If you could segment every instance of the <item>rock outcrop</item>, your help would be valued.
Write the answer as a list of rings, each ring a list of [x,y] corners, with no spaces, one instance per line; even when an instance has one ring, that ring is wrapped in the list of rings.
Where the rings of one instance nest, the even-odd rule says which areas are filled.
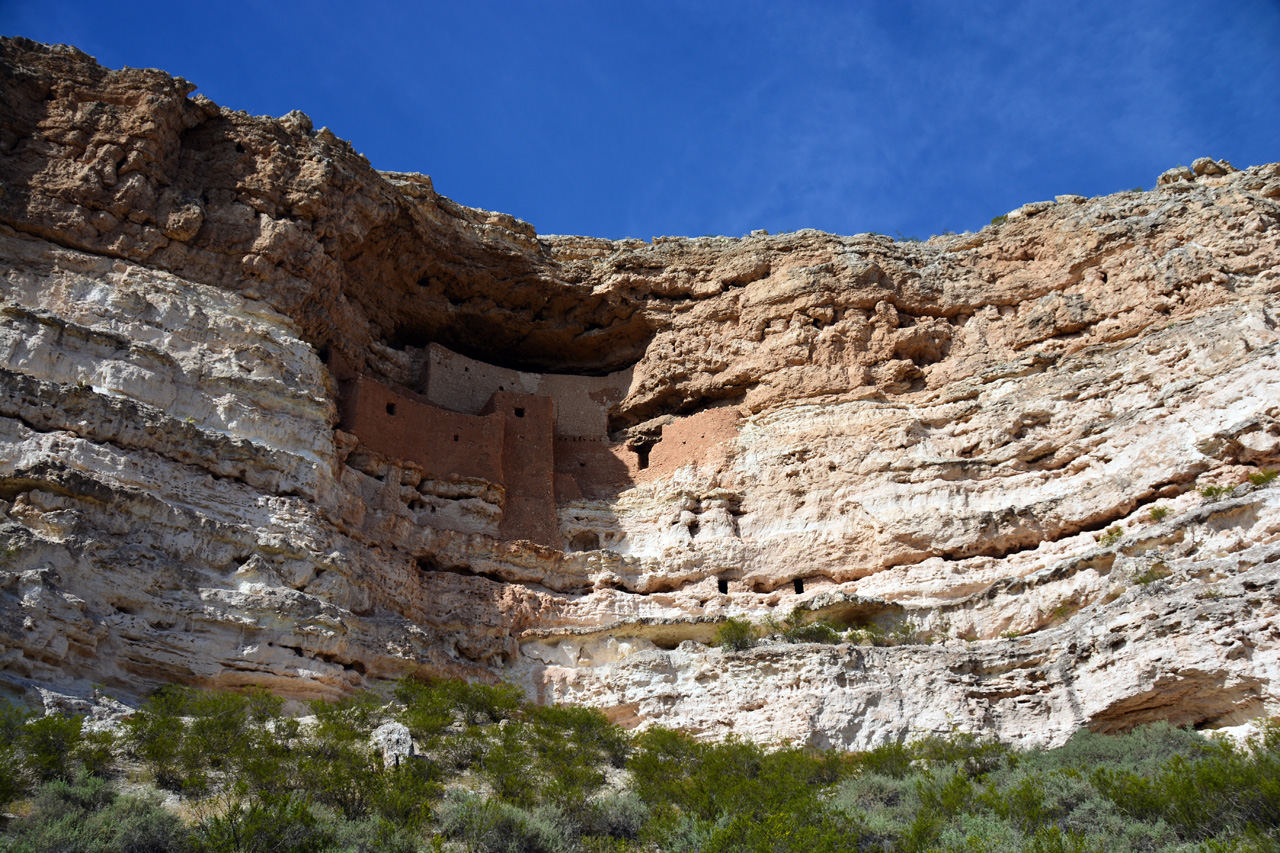
[[[1028,204],[979,232],[912,242],[810,231],[734,238],[619,240],[543,235],[511,216],[463,207],[435,193],[426,176],[378,172],[350,146],[297,111],[277,120],[222,109],[159,70],[106,70],[78,50],[0,40],[0,672],[11,690],[137,696],[167,680],[226,687],[260,684],[298,698],[335,696],[411,672],[512,680],[540,699],[592,702],[626,722],[854,747],[958,725],[1029,743],[1058,743],[1079,725],[1113,731],[1154,719],[1221,727],[1280,712],[1280,491],[1267,480],[1280,461],[1280,163],[1241,170],[1207,157],[1160,177],[1156,190]],[[741,653],[708,645],[725,617],[780,618],[794,609],[847,626],[877,626],[913,643],[887,647],[768,642]],[[436,453],[458,423],[488,456]],[[352,416],[353,382],[391,396]],[[387,432],[385,416],[415,415],[409,432]]]

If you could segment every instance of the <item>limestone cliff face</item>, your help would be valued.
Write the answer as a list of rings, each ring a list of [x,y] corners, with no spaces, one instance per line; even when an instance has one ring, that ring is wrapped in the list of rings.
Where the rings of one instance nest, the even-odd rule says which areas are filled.
[[[298,697],[335,695],[413,671],[513,680],[541,699],[597,703],[624,721],[854,747],[955,725],[1034,743],[1055,743],[1083,724],[1108,731],[1155,718],[1218,726],[1280,712],[1280,493],[1262,480],[1280,461],[1280,164],[1240,170],[1207,159],[1162,177],[1155,191],[1030,204],[980,232],[915,242],[814,233],[642,241],[546,236],[508,215],[466,208],[436,194],[426,176],[384,173],[298,112],[275,120],[222,109],[158,70],[108,71],[73,49],[0,40],[0,671],[10,688],[138,695],[167,680],[222,686],[262,684]],[[796,608],[849,625],[876,625],[933,642],[881,648],[771,642],[739,654],[706,645],[724,617],[779,618]]]

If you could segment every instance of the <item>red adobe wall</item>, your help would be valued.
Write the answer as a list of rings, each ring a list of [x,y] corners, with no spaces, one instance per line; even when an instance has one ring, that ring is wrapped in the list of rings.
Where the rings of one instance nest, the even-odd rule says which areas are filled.
[[[713,463],[728,453],[728,444],[738,437],[740,417],[736,406],[723,406],[706,410],[677,420],[662,427],[661,440],[651,448],[648,467],[641,476],[646,479],[667,474],[687,464]]]
[[[340,424],[370,450],[419,465],[429,476],[441,478],[479,478],[505,487],[503,515],[497,534],[505,540],[526,540],[557,549],[563,548],[556,509],[559,502],[610,497],[635,482],[640,460],[635,453],[607,440],[607,412],[625,393],[630,371],[601,378],[522,373],[479,363],[432,344],[426,395],[360,375],[334,354],[326,361],[339,386]],[[475,404],[489,384],[497,387],[482,407]],[[467,407],[463,412],[441,407],[450,404]]]
[[[553,440],[554,407],[550,397],[498,391],[483,410],[491,418],[500,419],[503,425],[502,468],[506,493],[502,520],[499,526],[499,535],[506,540],[523,539],[558,549],[562,548],[558,524],[554,483]]]
[[[449,412],[422,402],[409,392],[400,392],[366,376],[341,381],[341,428],[357,436],[364,445],[378,453],[416,463],[430,476],[442,478],[463,477],[480,479],[503,484],[504,420],[500,415],[480,416]]]
[[[554,439],[554,460],[556,476],[556,494],[559,502],[583,499],[605,499],[624,489],[632,483],[637,466],[635,453],[620,445],[611,445],[606,440],[579,436],[566,436],[557,434]]]

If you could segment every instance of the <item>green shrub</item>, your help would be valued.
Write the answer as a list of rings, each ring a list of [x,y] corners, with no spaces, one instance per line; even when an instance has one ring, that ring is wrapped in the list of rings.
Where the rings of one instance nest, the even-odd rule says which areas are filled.
[[[641,798],[633,792],[627,792],[605,796],[592,801],[581,828],[585,836],[626,840],[638,839],[650,817],[650,810]]]
[[[758,638],[758,628],[748,621],[734,618],[729,618],[718,628],[715,637],[715,643],[723,649],[735,651],[741,651],[749,649],[755,646]]]
[[[306,792],[316,802],[329,807],[351,820],[361,819],[376,813],[376,808],[385,779],[379,758],[373,755],[364,743],[318,736],[304,745],[298,758],[295,773],[295,787]]]
[[[131,752],[151,774],[159,786],[172,790],[181,789],[180,755],[187,726],[182,718],[187,706],[188,690],[178,686],[165,686],[151,695],[126,722],[126,736]]]
[[[997,226],[1006,223],[1008,219],[1008,214],[1004,214],[994,217],[991,221],[991,225]]]
[[[858,645],[887,646],[910,645],[927,641],[913,623],[903,618],[891,624],[887,629],[876,623],[870,623],[866,625],[851,627],[847,636],[848,641]]]
[[[82,732],[81,740],[73,756],[89,774],[102,777],[106,776],[113,770],[116,758],[115,754],[118,738],[114,731],[107,729]]]
[[[0,806],[6,805],[24,792],[25,786],[18,760],[17,735],[29,716],[28,711],[4,701],[0,701]]]
[[[397,682],[394,692],[395,698],[405,706],[398,717],[420,740],[429,741],[439,736],[455,721],[467,725],[482,725],[511,718],[523,705],[523,694],[518,687],[507,684],[490,685],[474,684],[456,680],[421,679],[406,677]]]
[[[159,786],[193,796],[207,796],[229,777],[245,782],[252,791],[279,794],[289,787],[292,770],[283,764],[288,753],[287,742],[297,734],[297,722],[278,719],[283,702],[259,690],[245,695],[222,691],[204,691],[170,685],[154,693],[127,722],[125,740],[132,754],[150,771]],[[334,727],[322,721],[319,727],[329,733]]]
[[[315,700],[310,703],[310,708],[317,721],[316,736],[323,740],[339,743],[366,742],[374,729],[383,722],[385,717],[384,704],[376,695],[366,691],[343,697],[335,701]]]
[[[51,714],[28,722],[19,731],[16,740],[22,754],[22,764],[37,782],[47,782],[55,779],[69,782],[73,774],[73,758],[81,743],[83,718],[77,715],[69,716]]]
[[[1253,750],[1235,747],[1228,739],[1222,739],[1209,745],[1195,758],[1174,755],[1149,776],[1107,767],[1097,767],[1091,776],[1095,786],[1127,814],[1146,821],[1164,820],[1173,826],[1184,840],[1201,841],[1220,835],[1239,837],[1249,833],[1280,834],[1280,741],[1279,737],[1269,745],[1265,742]]]
[[[1264,468],[1254,473],[1248,475],[1248,481],[1255,486],[1262,487],[1269,485],[1276,479],[1280,472],[1275,469]]]
[[[404,707],[397,715],[397,719],[409,728],[413,736],[425,744],[433,742],[454,723],[457,706],[455,700],[436,682],[427,681],[406,677],[398,681],[394,689],[394,696]]]
[[[455,794],[445,799],[437,811],[437,817],[441,831],[448,837],[464,843],[467,850],[476,853],[574,853],[576,846],[572,831],[565,826],[562,815],[553,807],[527,810],[496,800],[486,800],[475,795]]]
[[[631,748],[630,738],[625,730],[609,721],[603,712],[598,709],[566,705],[533,706],[529,712],[530,721],[543,738],[550,737],[550,733],[556,733],[560,743],[572,744],[576,751],[588,754],[594,763],[606,763],[618,768],[623,767]]]
[[[523,720],[509,720],[488,730],[476,767],[502,800],[527,809],[552,803],[559,805],[566,819],[579,823],[592,822],[590,799],[605,785],[604,766],[624,766],[631,745],[626,732],[613,724],[599,710],[564,706],[529,707]]]
[[[85,777],[75,782],[56,781],[45,784],[34,797],[31,814],[15,822],[10,828],[9,853],[99,853],[184,851],[190,849],[190,832],[178,817],[166,809],[157,798],[118,795],[110,784],[99,778]]]
[[[786,643],[819,643],[834,644],[840,642],[842,638],[840,629],[829,621],[821,620],[809,623],[805,621],[805,612],[794,608],[777,627]]]
[[[1170,509],[1165,506],[1152,506],[1149,511],[1149,516],[1151,521],[1157,523],[1166,518],[1170,513]]]
[[[736,815],[714,830],[701,848],[703,853],[839,853],[858,849],[862,831],[856,821],[846,815],[822,810],[806,813],[790,811],[759,816],[744,814]]]
[[[835,783],[846,769],[837,755],[790,748],[767,751],[762,746],[732,738],[719,743],[699,742],[684,734],[657,728],[644,732],[636,738],[635,752],[628,764],[634,790],[658,816],[673,810],[707,822],[743,814],[763,817],[772,814],[816,809],[819,790]]]
[[[864,752],[856,753],[851,760],[851,765],[863,773],[885,776],[897,779],[905,778],[913,769],[913,763],[916,757],[913,747],[905,743],[891,742]]]
[[[954,767],[970,778],[981,777],[997,769],[1010,759],[1012,753],[1009,747],[992,739],[984,738],[972,733],[956,731],[945,735],[929,735],[913,742],[910,746],[910,751],[923,767],[930,768]]]
[[[1148,569],[1134,577],[1134,582],[1142,586],[1146,586],[1156,581],[1171,577],[1173,573],[1163,562],[1157,562]]]
[[[1068,769],[1085,773],[1093,767],[1103,765],[1140,774],[1148,774],[1173,757],[1193,758],[1204,754],[1212,747],[1207,740],[1194,731],[1175,727],[1162,722],[1137,728],[1123,735],[1101,734],[1082,729],[1078,731],[1062,746],[1051,750],[1031,750],[1017,754],[1017,768],[1024,771],[1046,774]]]
[[[312,807],[312,814],[317,817],[319,831],[329,840],[324,853],[419,853],[422,849],[419,833],[406,830],[380,818],[369,818],[358,820],[347,820],[320,807]]]
[[[1230,495],[1234,490],[1234,486],[1224,485],[1206,485],[1197,491],[1206,502],[1214,502]]]
[[[313,814],[305,800],[291,795],[277,797],[232,799],[226,808],[200,822],[195,829],[196,842],[195,849],[201,853],[319,853],[329,848],[333,839],[327,827]]]
[[[1110,547],[1120,540],[1124,535],[1124,529],[1117,525],[1109,528],[1097,537],[1098,543],[1105,547]]]

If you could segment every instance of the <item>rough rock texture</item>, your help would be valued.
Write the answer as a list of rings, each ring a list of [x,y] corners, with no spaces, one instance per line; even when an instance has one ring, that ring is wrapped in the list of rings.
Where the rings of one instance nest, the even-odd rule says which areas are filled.
[[[275,120],[222,109],[159,70],[106,71],[80,51],[0,39],[0,672],[13,690],[88,695],[94,683],[128,699],[170,679],[217,686],[262,684],[298,697],[333,696],[411,671],[513,680],[543,700],[590,701],[623,721],[855,747],[957,725],[1031,743],[1056,743],[1082,724],[1107,731],[1158,718],[1218,727],[1280,712],[1280,490],[1246,480],[1280,464],[1280,164],[1241,169],[1205,157],[1161,177],[1156,191],[1028,204],[981,232],[914,242],[815,233],[640,241],[538,235],[527,223],[441,198],[425,176],[384,173],[299,112]],[[411,386],[433,343],[497,367],[594,377],[631,368],[628,393],[609,410],[609,442],[635,459],[611,494],[563,497],[555,508],[565,549],[493,536],[514,494],[483,479],[457,477],[375,452],[338,426],[338,387],[322,355],[384,383]],[[797,607],[851,626],[877,624],[936,642],[881,648],[770,643],[738,654],[706,645],[725,616],[780,617]],[[1237,488],[1209,500],[1196,491],[1211,484]]]

